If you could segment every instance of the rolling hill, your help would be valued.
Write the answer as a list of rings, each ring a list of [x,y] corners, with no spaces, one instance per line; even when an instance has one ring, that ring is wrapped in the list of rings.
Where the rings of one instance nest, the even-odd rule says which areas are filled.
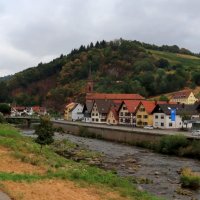
[[[161,47],[135,41],[120,40],[108,42],[103,41],[89,44],[87,47],[82,46],[78,49],[74,49],[67,55],[63,55],[46,64],[40,63],[38,66],[19,72],[5,80],[0,81],[0,88],[1,92],[0,99],[1,102],[12,102],[23,105],[44,105],[54,110],[62,110],[65,103],[72,99],[83,102],[85,94],[85,87],[89,72],[92,71],[92,77],[95,82],[95,91],[99,92],[122,93],[138,93],[147,97],[159,95],[165,93],[173,92],[187,87],[194,88],[200,84],[200,55],[193,53],[186,49],[181,49],[175,45],[171,46],[164,45]]]

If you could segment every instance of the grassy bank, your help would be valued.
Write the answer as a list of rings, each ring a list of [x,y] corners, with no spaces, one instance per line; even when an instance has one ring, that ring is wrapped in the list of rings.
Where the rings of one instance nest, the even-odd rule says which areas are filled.
[[[90,188],[90,187],[105,188],[109,191],[119,193],[121,198],[125,199],[140,200],[156,200],[160,198],[152,196],[142,191],[138,191],[135,186],[131,180],[119,177],[111,172],[109,171],[105,171],[96,167],[92,167],[82,162],[78,163],[68,159],[63,158],[63,157],[56,154],[51,146],[45,146],[41,154],[40,150],[40,146],[34,142],[32,138],[29,138],[21,136],[18,130],[14,128],[9,125],[4,125],[0,124],[0,147],[5,148],[9,150],[9,155],[21,162],[29,164],[35,167],[39,167],[43,169],[41,173],[32,171],[32,173],[24,173],[10,172],[0,171],[0,181],[3,185],[5,181],[21,182],[25,182],[30,183],[39,181],[44,180],[69,180],[77,183],[82,186]],[[69,146],[70,149],[70,143]]]
[[[182,135],[169,135],[167,136],[163,136],[159,141],[155,142],[138,142],[132,143],[130,144],[135,145],[141,147],[150,149],[158,153],[166,154],[171,155],[176,155],[176,156],[192,158],[199,159],[200,161],[200,141],[198,140],[188,140],[186,136]]]

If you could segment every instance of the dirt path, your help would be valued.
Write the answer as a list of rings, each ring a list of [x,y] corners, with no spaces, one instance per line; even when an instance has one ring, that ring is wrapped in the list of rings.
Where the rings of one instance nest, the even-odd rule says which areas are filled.
[[[26,183],[6,182],[5,181],[4,186],[9,189],[11,197],[15,199],[25,200],[29,199],[34,200],[106,200],[110,199],[115,200],[124,200],[120,196],[112,193],[106,193],[106,191],[102,190],[98,190],[95,188],[81,188],[77,187],[74,183],[68,181],[56,180],[45,180],[47,181],[42,181],[31,183]]]
[[[4,193],[0,191],[0,200],[11,200],[9,196]]]
[[[18,159],[16,159],[12,156],[11,155],[11,151],[5,148],[1,147],[0,148],[0,172],[4,172],[25,173],[36,173],[40,174],[45,172],[46,171],[44,167],[36,166],[33,165],[28,163],[22,162]]]

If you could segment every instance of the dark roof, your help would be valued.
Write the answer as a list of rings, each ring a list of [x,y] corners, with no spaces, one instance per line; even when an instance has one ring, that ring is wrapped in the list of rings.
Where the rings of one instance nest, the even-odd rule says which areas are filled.
[[[111,100],[100,99],[96,99],[98,100],[95,100],[95,102],[97,106],[98,112],[102,114],[107,114],[109,112],[110,108],[113,103]]]
[[[90,100],[87,100],[85,105],[84,106],[83,112],[86,113],[84,112],[91,113],[93,107],[94,101]]]
[[[194,115],[199,114],[197,110],[197,105],[193,104],[194,105],[177,104],[157,104],[155,108],[153,109],[152,113],[164,113],[168,115],[170,115],[171,112],[170,109],[176,109],[176,114],[179,115],[184,115],[182,114],[189,115]]]

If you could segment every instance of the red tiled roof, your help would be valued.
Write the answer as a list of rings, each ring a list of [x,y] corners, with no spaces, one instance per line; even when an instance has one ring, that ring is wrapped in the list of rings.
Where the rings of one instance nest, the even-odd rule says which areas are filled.
[[[150,114],[152,112],[156,105],[156,102],[154,101],[141,101],[141,103],[144,107],[146,111],[146,112]]]
[[[89,93],[91,94],[87,94],[86,97],[87,100],[92,99],[102,99],[117,100],[142,100],[145,98],[138,94],[115,94],[99,93]]]
[[[125,100],[124,102],[127,108],[130,113],[135,113],[136,110],[141,101],[137,100]]]
[[[173,94],[172,99],[179,99],[184,98],[188,98],[192,91],[190,90],[182,90],[184,91],[175,92],[177,93]]]

